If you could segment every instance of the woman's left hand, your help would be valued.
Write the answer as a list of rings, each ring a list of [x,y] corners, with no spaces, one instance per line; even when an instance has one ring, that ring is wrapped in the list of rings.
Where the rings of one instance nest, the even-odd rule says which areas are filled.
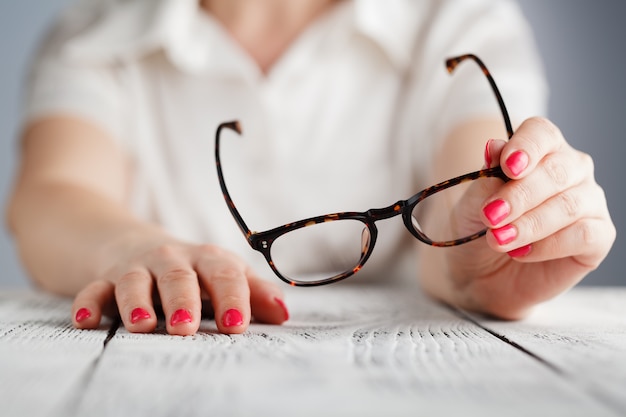
[[[488,142],[485,154],[486,166],[501,165],[504,172],[511,180],[500,187],[484,201],[481,214],[483,223],[489,228],[486,238],[487,245],[470,243],[453,249],[447,256],[455,294],[453,304],[510,319],[522,318],[533,305],[551,298],[576,284],[587,274],[596,268],[607,255],[616,237],[616,229],[610,217],[603,189],[596,183],[592,157],[571,147],[555,125],[543,118],[531,118],[524,122],[509,141],[493,140]]]

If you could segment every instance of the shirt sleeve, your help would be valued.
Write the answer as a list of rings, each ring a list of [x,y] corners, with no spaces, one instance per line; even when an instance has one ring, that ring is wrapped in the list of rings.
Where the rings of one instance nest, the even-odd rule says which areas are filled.
[[[95,16],[87,11],[74,9],[63,14],[55,23],[41,44],[32,62],[26,82],[23,100],[22,124],[26,125],[38,119],[51,116],[66,115],[77,117],[94,124],[111,134],[116,140],[121,141],[124,136],[124,114],[128,114],[126,110],[127,102],[124,98],[122,85],[123,75],[114,65],[85,61],[65,53],[66,45],[94,22]]]

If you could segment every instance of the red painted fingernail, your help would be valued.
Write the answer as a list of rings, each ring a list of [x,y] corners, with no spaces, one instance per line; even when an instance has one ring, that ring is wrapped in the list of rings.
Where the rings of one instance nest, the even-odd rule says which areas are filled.
[[[528,165],[529,161],[529,157],[525,152],[521,151],[516,151],[509,156],[505,162],[508,168],[514,176],[519,176]]]
[[[497,241],[499,245],[504,245],[509,243],[513,241],[517,236],[517,231],[514,226],[509,224],[497,229],[493,229],[492,232]]]
[[[487,169],[491,168],[491,158],[490,145],[493,141],[493,139],[489,139],[486,144],[485,148],[484,155],[485,164]]]
[[[289,318],[289,313],[285,303],[284,302],[284,301],[277,297],[273,299],[275,300],[275,302],[282,308],[284,315],[284,319],[286,322]]]
[[[529,244],[513,250],[508,252],[508,255],[513,258],[523,257],[524,256],[528,255],[531,251],[532,248],[530,244]]]
[[[235,309],[229,309],[223,314],[222,319],[222,324],[227,327],[239,326],[243,324],[243,317],[239,310]]]
[[[510,211],[510,207],[508,203],[501,199],[493,201],[483,208],[483,212],[485,216],[493,226],[497,225],[509,215]]]
[[[192,317],[189,311],[188,311],[184,309],[179,309],[175,311],[171,317],[170,321],[170,325],[173,326],[183,323],[188,323],[192,322]]]
[[[151,317],[149,312],[142,308],[137,308],[133,309],[131,313],[131,323],[134,324],[141,320],[147,319]]]
[[[80,308],[76,313],[75,320],[80,323],[81,322],[91,317],[91,311],[86,308]]]

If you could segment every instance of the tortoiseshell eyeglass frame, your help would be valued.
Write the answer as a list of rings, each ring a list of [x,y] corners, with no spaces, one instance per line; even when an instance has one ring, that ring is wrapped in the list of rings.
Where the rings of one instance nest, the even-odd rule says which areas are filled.
[[[220,137],[223,129],[231,129],[241,135],[241,127],[238,121],[223,122],[217,127],[215,142],[215,158],[219,182],[224,198],[231,213],[243,234],[251,247],[262,254],[275,274],[283,281],[293,286],[317,286],[337,282],[351,276],[361,269],[372,253],[377,237],[376,221],[390,218],[401,214],[406,227],[412,235],[425,244],[438,247],[448,247],[461,245],[479,238],[486,234],[486,228],[476,233],[457,240],[445,241],[433,241],[420,231],[414,227],[411,220],[412,212],[416,205],[429,196],[464,182],[472,181],[480,178],[497,177],[504,181],[509,181],[500,166],[473,172],[447,180],[427,188],[405,200],[400,200],[386,208],[375,208],[362,212],[341,212],[317,216],[290,223],[268,230],[260,232],[251,231],[244,221],[232,200],[225,183],[220,160]],[[370,235],[370,241],[363,249],[359,263],[352,269],[328,278],[312,281],[300,281],[285,276],[275,267],[271,254],[271,248],[274,241],[282,235],[298,229],[315,225],[320,223],[337,221],[347,219],[360,221],[368,228]],[[497,99],[509,138],[513,135],[513,131],[510,119],[502,97],[494,80],[484,63],[476,56],[472,54],[467,54],[445,60],[447,70],[451,74],[460,62],[468,59],[472,60],[481,68],[489,83]]]

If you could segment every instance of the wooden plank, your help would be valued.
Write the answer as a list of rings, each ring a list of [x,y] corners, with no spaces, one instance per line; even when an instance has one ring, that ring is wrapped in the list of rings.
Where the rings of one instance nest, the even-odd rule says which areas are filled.
[[[0,292],[0,413],[3,417],[63,415],[66,410],[71,409],[77,398],[82,392],[82,388],[103,348],[103,342],[107,335],[107,329],[92,331],[81,331],[73,328],[70,319],[72,301],[36,292]]]
[[[552,301],[539,306],[528,319],[515,323],[509,323],[483,319],[475,317],[482,326],[510,340],[544,359],[558,368],[563,374],[563,378],[578,386],[583,391],[614,409],[620,415],[626,415],[626,287],[578,287]]]
[[[613,416],[618,415],[578,384],[572,384],[552,369],[459,316],[427,299],[414,289],[342,284],[328,287],[309,289],[287,289],[292,319],[282,327],[253,324],[247,334],[234,336],[219,335],[213,323],[204,321],[200,333],[192,337],[174,337],[164,334],[162,326],[157,334],[135,335],[121,329],[107,345],[90,382],[76,407],[76,415],[195,416],[297,415],[302,416],[336,415],[445,415],[518,416],[539,415],[562,416]]]

